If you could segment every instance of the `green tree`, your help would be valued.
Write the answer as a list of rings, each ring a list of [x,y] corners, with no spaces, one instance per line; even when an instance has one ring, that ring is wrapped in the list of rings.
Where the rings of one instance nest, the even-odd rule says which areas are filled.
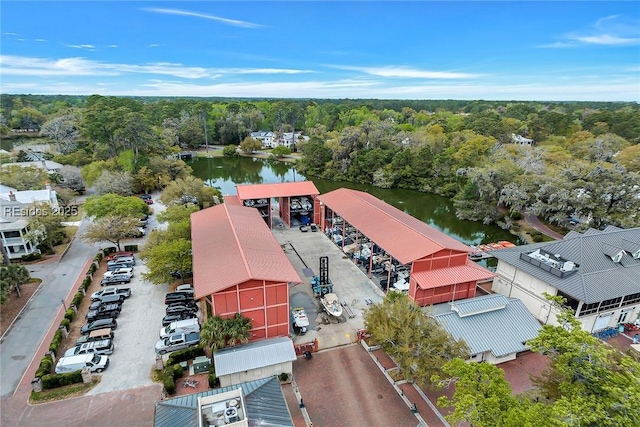
[[[147,280],[155,284],[166,284],[173,280],[170,273],[176,271],[183,272],[192,271],[192,263],[191,242],[186,239],[164,239],[156,244],[146,246],[140,253],[140,258],[146,261],[147,272],[143,273],[143,277]]]
[[[114,171],[104,170],[99,177],[93,184],[93,188],[98,195],[103,195],[111,193],[118,194],[124,196],[131,196],[135,191],[135,183],[134,178],[130,172]]]
[[[45,123],[44,123],[40,131],[41,135],[47,136],[56,143],[60,152],[64,154],[70,154],[77,148],[76,141],[80,135],[78,128],[78,119],[73,115],[65,115],[52,118]]]
[[[201,344],[210,349],[213,354],[218,350],[226,347],[248,342],[251,336],[250,330],[252,329],[251,321],[237,312],[232,318],[223,318],[219,316],[213,316],[208,318],[201,328],[200,334],[201,338]]]
[[[601,342],[583,329],[571,310],[564,309],[557,316],[559,326],[544,325],[538,336],[529,343],[532,350],[547,355],[551,360],[548,371],[533,381],[541,391],[553,401],[553,413],[559,419],[571,425],[600,427],[615,426],[636,426],[640,424],[640,363],[616,349]]]
[[[106,194],[101,196],[90,196],[86,201],[84,205],[85,213],[90,217],[98,219],[111,216],[114,217],[128,217],[139,218],[143,215],[148,213],[149,207],[143,200],[138,197],[132,196],[122,196],[115,194]]]
[[[457,357],[469,358],[469,348],[463,341],[455,339],[450,335],[431,317],[422,312],[421,308],[411,301],[407,295],[390,292],[380,304],[376,304],[367,309],[364,315],[364,323],[367,330],[371,335],[373,342],[381,345],[385,352],[395,359],[406,379],[415,381],[420,384],[425,384],[434,375],[439,374],[442,367],[445,363]]]
[[[42,252],[51,252],[54,246],[61,244],[66,234],[62,225],[63,217],[54,212],[49,204],[45,203],[36,203],[34,206],[34,211],[37,215],[29,217],[29,224],[26,239],[39,248]]]
[[[168,184],[162,192],[160,199],[166,206],[178,204],[196,203],[202,207],[207,207],[215,204],[219,202],[221,195],[219,190],[206,186],[203,180],[191,176],[184,178],[180,178]]]
[[[249,136],[247,136],[240,144],[240,148],[244,153],[249,154],[261,149],[261,142]]]
[[[14,288],[20,297],[20,286],[25,283],[30,279],[29,271],[23,266],[15,264],[11,264],[11,265],[0,267],[0,304],[4,303],[11,292]]]
[[[616,161],[627,169],[627,171],[632,172],[640,173],[640,144],[636,144],[625,148],[615,155],[615,161]]]
[[[288,147],[280,145],[272,149],[271,154],[277,158],[281,158],[287,155],[291,154],[291,150]]]
[[[224,157],[234,157],[238,156],[237,148],[239,148],[235,145],[231,144],[224,147],[222,151]]]
[[[105,242],[113,243],[120,252],[121,249],[121,241],[132,237],[138,232],[139,224],[139,217],[115,216],[104,216],[97,219],[87,226],[85,232],[81,237],[82,240],[91,244]]]

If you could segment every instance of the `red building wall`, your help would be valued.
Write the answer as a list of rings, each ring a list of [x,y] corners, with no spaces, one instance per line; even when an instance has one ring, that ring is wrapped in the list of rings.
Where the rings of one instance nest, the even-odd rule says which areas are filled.
[[[212,309],[213,315],[218,315],[224,318],[232,317],[236,312],[250,319],[253,327],[251,331],[252,335],[251,340],[255,340],[289,335],[289,303],[288,284],[252,280],[216,293],[212,295]]]
[[[455,283],[454,285],[446,284],[437,285],[424,290],[418,286],[416,280],[411,276],[410,281],[409,295],[418,305],[422,306],[436,304],[454,300],[470,298],[475,296],[476,281]],[[430,271],[438,269],[445,269],[449,267],[465,265],[468,261],[468,256],[466,252],[460,252],[448,250],[442,250],[425,258],[412,262],[412,273],[424,271]]]

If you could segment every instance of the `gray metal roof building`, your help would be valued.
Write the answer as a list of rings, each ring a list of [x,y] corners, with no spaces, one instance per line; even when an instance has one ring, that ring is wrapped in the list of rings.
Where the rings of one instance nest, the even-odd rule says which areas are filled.
[[[492,251],[493,256],[547,283],[567,295],[579,301],[590,304],[640,293],[640,228],[625,229],[609,226],[603,231],[590,229],[582,233],[570,232],[561,240],[520,246]],[[535,254],[537,250],[545,256],[542,262],[532,262],[530,254]],[[566,268],[568,261],[571,267]]]
[[[281,390],[279,380],[275,377],[247,382],[236,385],[178,397],[161,401],[156,403],[154,427],[198,426],[198,398],[214,395],[241,388],[245,399],[249,427],[257,426],[278,427],[294,427],[284,396]]]
[[[539,323],[520,300],[513,298],[508,298],[499,294],[494,294],[437,305],[433,315],[436,321],[456,339],[463,339],[470,348],[472,356],[490,351],[497,358],[528,350],[527,341],[536,337],[541,327]],[[448,305],[449,309],[445,309]]]
[[[291,362],[297,359],[293,343],[288,337],[278,337],[222,349],[214,353],[214,363],[217,376],[222,378],[222,376],[278,364],[287,362]]]

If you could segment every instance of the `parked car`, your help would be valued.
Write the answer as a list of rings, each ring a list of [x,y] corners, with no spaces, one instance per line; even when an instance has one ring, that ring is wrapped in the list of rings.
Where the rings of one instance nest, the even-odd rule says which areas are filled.
[[[66,357],[61,357],[56,365],[55,370],[56,374],[68,373],[87,368],[92,372],[100,373],[109,366],[109,360],[108,356],[93,354],[84,354],[86,355],[81,355]]]
[[[112,340],[115,334],[112,329],[108,328],[102,328],[104,329],[99,329],[91,331],[88,335],[82,335],[75,341],[75,347],[85,343],[94,341],[98,341],[108,339]]]
[[[107,305],[102,305],[97,309],[88,311],[85,318],[89,321],[95,321],[93,320],[112,318],[117,318],[121,310],[121,306],[118,304],[111,304]]]
[[[114,318],[110,318],[108,319],[101,319],[90,322],[86,324],[81,327],[80,332],[83,335],[89,334],[93,330],[106,328],[117,329],[117,320]]]
[[[155,349],[157,354],[165,354],[174,351],[179,350],[197,345],[200,343],[200,336],[199,332],[190,332],[192,333],[174,335],[160,340],[156,342]]]
[[[109,339],[105,339],[107,340],[102,340],[89,342],[73,347],[69,349],[64,353],[64,357],[75,356],[73,355],[89,354],[93,353],[101,355],[108,355],[113,353],[114,347],[113,342]]]
[[[188,319],[196,318],[196,312],[190,311],[185,311],[183,312],[174,313],[165,315],[162,321],[162,326],[168,326],[173,322]]]
[[[98,309],[101,305],[116,304],[121,307],[124,298],[120,295],[112,295],[110,296],[106,296],[96,300],[92,301],[91,305],[89,306],[89,310],[93,310]]]
[[[130,283],[131,279],[128,275],[111,275],[113,276],[108,276],[103,278],[100,283],[102,287],[103,286],[115,285],[125,283]]]
[[[145,194],[138,196],[149,205],[153,204],[153,200],[151,195]]]
[[[107,261],[112,261],[116,260],[120,258],[133,258],[135,253],[131,252],[126,252],[120,251],[122,252],[116,252],[111,254],[107,256]]]
[[[91,301],[101,300],[108,296],[116,295],[120,296],[120,299],[123,300],[131,296],[131,288],[123,288],[109,287],[99,291],[95,292],[91,294]]]
[[[126,275],[130,277],[131,279],[134,276],[133,267],[124,267],[114,270],[105,272],[103,276],[103,278],[104,278],[115,275]]]
[[[173,271],[169,274],[175,279],[189,278],[193,277],[193,275],[192,271]]]
[[[107,270],[111,271],[116,270],[120,268],[128,268],[133,267],[136,263],[135,258],[131,257],[120,257],[115,260],[107,262]]]
[[[168,325],[160,329],[159,336],[162,339],[168,337],[172,335],[180,334],[184,334],[192,332],[200,332],[200,325],[198,319],[194,318],[172,322]]]
[[[177,302],[180,302],[193,301],[193,293],[186,291],[182,291],[180,292],[175,292],[167,293],[165,297],[165,304],[169,304]]]
[[[194,293],[194,290],[193,285],[189,284],[184,284],[176,287],[174,292],[184,292],[192,294]]]
[[[166,314],[171,314],[187,312],[192,313],[196,313],[198,310],[198,306],[193,303],[186,303],[176,303],[168,305],[165,311]]]

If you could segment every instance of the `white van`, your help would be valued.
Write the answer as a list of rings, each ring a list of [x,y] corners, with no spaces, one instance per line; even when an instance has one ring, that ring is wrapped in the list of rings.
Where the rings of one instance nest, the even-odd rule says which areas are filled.
[[[108,356],[95,354],[83,354],[85,355],[80,355],[65,357],[61,357],[56,365],[55,370],[56,374],[68,373],[87,368],[92,372],[100,373],[109,366],[109,360]]]
[[[197,318],[191,318],[172,322],[167,326],[160,329],[160,338],[163,339],[169,336],[179,334],[186,334],[192,332],[200,332],[200,326]]]

